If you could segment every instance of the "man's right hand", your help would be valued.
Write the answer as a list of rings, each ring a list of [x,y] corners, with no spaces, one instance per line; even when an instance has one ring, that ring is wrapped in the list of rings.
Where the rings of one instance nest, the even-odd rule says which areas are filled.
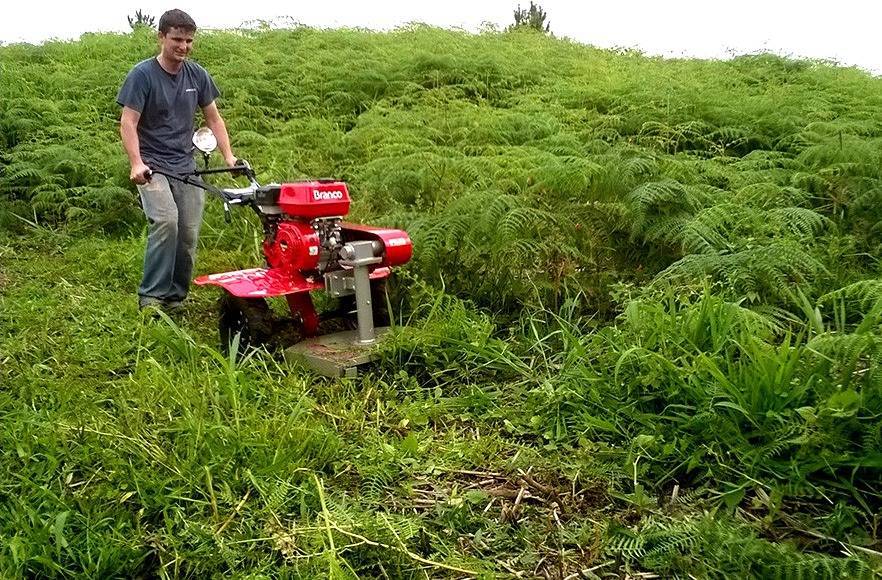
[[[137,163],[132,165],[130,176],[131,181],[138,185],[145,185],[149,180],[150,169],[145,163]]]

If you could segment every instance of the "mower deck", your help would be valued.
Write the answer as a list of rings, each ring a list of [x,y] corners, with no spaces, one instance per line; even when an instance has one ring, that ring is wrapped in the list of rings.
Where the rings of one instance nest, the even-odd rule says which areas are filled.
[[[299,362],[317,373],[334,378],[355,378],[358,374],[358,368],[378,359],[373,350],[377,342],[365,345],[357,343],[358,337],[358,330],[351,330],[324,335],[304,340],[286,349],[284,355],[286,360]],[[378,340],[390,327],[377,327],[375,330]]]

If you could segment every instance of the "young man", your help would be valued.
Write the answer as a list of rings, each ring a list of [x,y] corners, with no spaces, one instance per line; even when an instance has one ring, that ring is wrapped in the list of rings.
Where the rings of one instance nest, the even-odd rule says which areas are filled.
[[[140,307],[155,306],[172,310],[179,308],[187,295],[193,267],[204,202],[204,190],[157,174],[149,175],[150,168],[160,168],[172,173],[184,173],[195,169],[191,143],[197,107],[202,109],[205,123],[215,134],[220,151],[228,167],[235,164],[226,127],[215,102],[219,92],[212,78],[204,68],[188,59],[196,30],[195,21],[183,11],[175,9],[164,13],[159,20],[159,56],[141,62],[132,68],[118,94],[117,101],[122,107],[120,130],[123,144],[131,165],[130,179],[137,185],[148,224],[148,236],[142,281],[138,290]]]

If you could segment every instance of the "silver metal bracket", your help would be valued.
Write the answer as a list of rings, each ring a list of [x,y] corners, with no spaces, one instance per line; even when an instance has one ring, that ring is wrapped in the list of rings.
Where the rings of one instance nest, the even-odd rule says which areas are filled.
[[[325,291],[328,296],[335,298],[351,295],[355,293],[355,282],[352,270],[338,270],[324,275],[325,281]]]
[[[369,266],[381,262],[382,258],[377,255],[383,247],[371,241],[353,241],[344,245],[340,252],[341,259],[340,264],[351,269],[356,299],[358,330],[357,344],[365,345],[374,343],[377,339],[374,330],[373,309],[370,285]]]

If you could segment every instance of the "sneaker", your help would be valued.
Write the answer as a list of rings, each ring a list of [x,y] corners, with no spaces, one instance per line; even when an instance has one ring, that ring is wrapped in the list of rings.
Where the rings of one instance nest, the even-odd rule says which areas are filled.
[[[150,308],[158,309],[163,307],[165,304],[163,300],[150,296],[143,296],[139,298],[139,309],[142,310]]]
[[[173,313],[182,312],[184,309],[184,305],[183,301],[179,300],[168,300],[163,302],[162,306],[165,311],[169,313]]]

